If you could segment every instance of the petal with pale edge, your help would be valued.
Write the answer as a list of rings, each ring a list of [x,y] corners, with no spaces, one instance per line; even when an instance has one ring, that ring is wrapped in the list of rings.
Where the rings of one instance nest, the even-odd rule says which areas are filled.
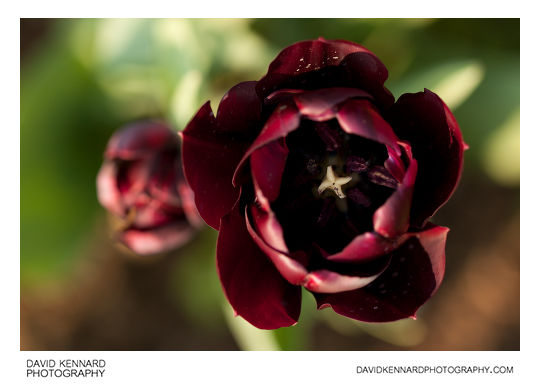
[[[285,139],[281,139],[274,141],[255,150],[251,155],[250,159],[251,171],[254,181],[261,190],[265,197],[271,202],[275,201],[279,195],[281,185],[281,181],[287,158],[289,151],[286,145]]]
[[[284,279],[267,256],[253,240],[247,229],[244,214],[236,204],[231,211],[222,218],[217,245],[217,262],[220,279],[227,298],[236,313],[253,325],[262,329],[274,329],[293,325],[298,321],[301,302],[301,288],[291,284]]]
[[[184,221],[176,222],[150,229],[143,229],[131,228],[126,230],[119,234],[119,240],[136,253],[142,255],[154,254],[168,251],[180,247],[189,241],[193,237],[195,229]]]
[[[296,285],[300,285],[303,281],[307,273],[305,267],[297,261],[290,257],[282,236],[281,228],[272,213],[268,214],[254,205],[251,210],[254,217],[255,227],[257,225],[260,235],[251,224],[247,210],[246,211],[246,225],[249,233],[253,240],[270,259],[274,265],[284,278],[290,283]]]
[[[392,254],[392,259],[387,269],[373,282],[365,287],[357,290],[332,294],[315,294],[319,310],[329,306],[338,314],[358,320],[369,322],[384,322],[393,321],[409,317],[414,317],[419,307],[423,304],[433,295],[440,285],[444,274],[445,258],[444,252],[448,228],[430,225],[429,228],[421,232],[407,234],[408,239],[397,249]]]
[[[427,89],[423,92],[402,95],[390,111],[389,119],[398,137],[410,143],[414,157],[418,162],[418,170],[412,203],[410,222],[414,227],[421,228],[428,219],[449,199],[456,187],[462,171],[463,159],[463,152],[466,147],[459,126],[449,109],[437,95]]]
[[[234,173],[233,180],[233,185],[239,185],[239,182],[243,167],[247,160],[252,154],[256,150],[278,139],[286,136],[291,132],[298,128],[300,123],[300,115],[295,105],[287,105],[285,104],[278,107],[272,114],[267,121],[264,127],[260,133],[243,155]]]
[[[388,239],[374,232],[367,232],[355,237],[341,252],[330,255],[326,257],[329,260],[338,262],[359,263],[373,260],[380,256],[388,253],[399,246],[399,241],[397,240]]]
[[[362,99],[354,99],[346,102],[339,110],[337,114],[337,119],[341,127],[345,132],[366,138],[378,142],[387,146],[397,153],[400,154],[400,148],[398,144],[398,138],[390,126],[380,115],[374,108],[373,104],[370,101]]]
[[[404,233],[408,230],[411,205],[417,172],[417,163],[414,158],[409,157],[409,165],[406,171],[402,182],[399,183],[397,188],[381,207],[377,209],[373,215],[373,220],[374,230],[382,236],[390,238],[398,236]],[[405,152],[410,156],[410,151],[408,150]]]
[[[346,88],[328,88],[312,91],[308,91],[298,94],[293,97],[298,108],[301,114],[314,121],[324,121],[335,117],[336,107],[341,103],[351,98],[358,98],[358,97],[371,99],[371,96],[363,90],[352,88]]]
[[[102,206],[119,216],[124,216],[126,208],[123,203],[122,196],[117,187],[117,167],[112,161],[105,161],[101,167],[97,177],[97,190],[98,200]]]
[[[380,274],[376,274],[371,276],[351,276],[340,274],[336,272],[328,270],[318,270],[309,273],[306,277],[303,284],[305,288],[313,292],[322,293],[335,293],[351,291],[364,287],[374,281]]]

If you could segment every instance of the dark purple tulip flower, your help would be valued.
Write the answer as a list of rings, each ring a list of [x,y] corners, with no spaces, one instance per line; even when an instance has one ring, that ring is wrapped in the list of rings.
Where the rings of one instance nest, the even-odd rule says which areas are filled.
[[[120,219],[121,226],[115,231],[119,241],[136,253],[144,255],[167,251],[181,246],[190,240],[202,222],[196,211],[193,198],[193,193],[186,183],[182,172],[179,135],[163,123],[155,121],[145,121],[128,125],[116,132],[110,139],[104,154],[105,159],[97,177],[97,185],[98,199],[103,206]]]
[[[261,80],[237,84],[224,96],[214,117],[209,103],[203,105],[182,134],[184,168],[187,181],[193,189],[197,208],[203,219],[219,232],[217,248],[217,266],[224,291],[235,312],[258,328],[271,329],[295,324],[299,318],[302,286],[314,294],[319,308],[330,307],[341,315],[367,322],[386,322],[414,316],[420,306],[430,298],[439,287],[444,273],[447,228],[431,224],[428,219],[451,197],[461,173],[465,145],[459,128],[450,110],[437,95],[429,91],[402,95],[396,103],[393,96],[384,86],[388,71],[375,55],[360,45],[345,41],[318,40],[300,42],[284,49],[270,65],[267,73]]]

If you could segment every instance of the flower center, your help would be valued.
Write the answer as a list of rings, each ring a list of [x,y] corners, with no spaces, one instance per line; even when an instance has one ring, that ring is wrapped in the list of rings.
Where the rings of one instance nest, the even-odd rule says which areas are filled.
[[[331,165],[327,166],[327,171],[325,177],[321,183],[318,188],[318,193],[321,194],[326,190],[329,189],[335,193],[338,197],[342,199],[346,197],[343,192],[341,187],[351,181],[352,177],[348,176],[344,177],[337,177],[334,173]]]
[[[388,157],[387,149],[383,144],[347,133],[341,128],[336,120],[321,122],[302,120],[301,126],[287,136],[286,143],[289,151],[283,173],[279,197],[271,205],[283,229],[285,241],[290,251],[302,250],[315,245],[329,253],[340,252],[355,236],[373,229],[373,214],[387,199],[397,186],[397,182],[385,168],[384,163]]]

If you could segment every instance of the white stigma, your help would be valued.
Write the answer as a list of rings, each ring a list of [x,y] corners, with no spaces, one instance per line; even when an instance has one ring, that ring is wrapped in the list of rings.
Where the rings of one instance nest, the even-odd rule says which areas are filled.
[[[327,167],[327,172],[324,179],[318,188],[319,195],[327,189],[331,189],[338,197],[342,199],[346,197],[342,191],[341,187],[345,184],[352,180],[352,177],[340,177],[336,178],[331,165]]]

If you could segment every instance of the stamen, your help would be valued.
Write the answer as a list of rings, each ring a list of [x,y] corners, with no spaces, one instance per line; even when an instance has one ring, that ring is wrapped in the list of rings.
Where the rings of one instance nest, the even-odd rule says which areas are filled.
[[[397,182],[387,169],[381,166],[375,166],[368,171],[368,179],[373,183],[393,189],[397,188]]]
[[[346,165],[346,169],[348,173],[360,173],[365,172],[368,168],[368,162],[364,159],[358,156],[350,156],[347,160]]]
[[[336,178],[333,171],[332,166],[329,165],[327,168],[327,172],[324,179],[318,188],[319,195],[327,189],[331,189],[338,197],[342,199],[346,197],[342,191],[341,187],[345,184],[352,180],[352,177],[340,177]]]
[[[320,170],[319,166],[316,159],[312,158],[310,159],[309,159],[306,165],[307,170],[311,175],[315,175],[319,174]]]

